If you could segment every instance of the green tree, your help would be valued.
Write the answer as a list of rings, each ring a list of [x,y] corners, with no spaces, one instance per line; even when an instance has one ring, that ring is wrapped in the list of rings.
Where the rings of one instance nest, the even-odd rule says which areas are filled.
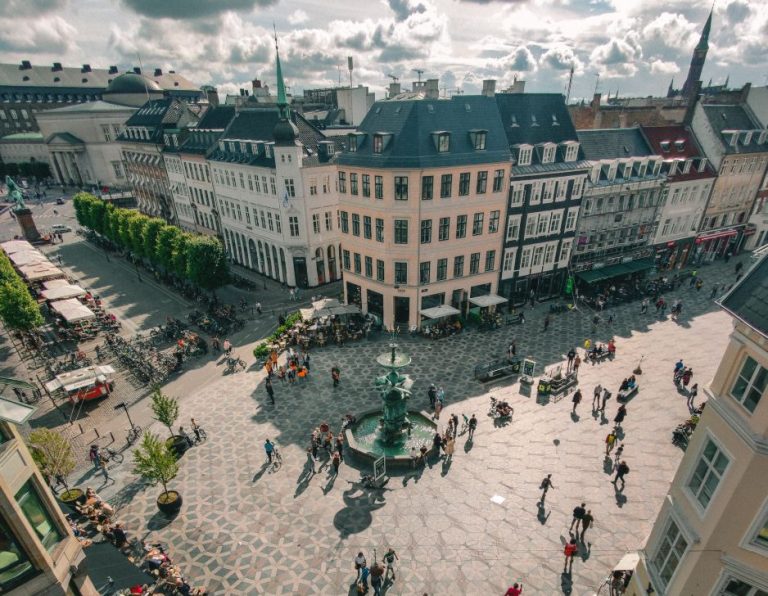
[[[129,237],[131,250],[136,254],[140,256],[145,256],[144,247],[144,231],[149,218],[142,214],[134,212],[129,222]]]
[[[85,193],[79,193],[73,196],[73,204],[75,211],[76,218],[79,224],[84,227],[88,227],[88,220],[87,205],[88,199]]]
[[[121,246],[127,249],[131,249],[130,232],[130,222],[133,212],[123,209],[116,209],[116,219],[117,243]]]
[[[204,289],[213,290],[227,283],[229,278],[226,257],[223,247],[218,239],[207,236],[194,236],[188,242],[186,248],[187,257],[186,266],[187,277],[194,284]]]
[[[67,476],[75,470],[76,464],[70,443],[58,432],[45,428],[41,428],[30,433],[28,441],[32,456],[42,473],[51,479],[61,478],[67,491],[70,491],[67,482]]]
[[[103,227],[105,236],[113,242],[117,244],[119,241],[119,230],[118,226],[119,214],[119,210],[112,205],[110,203],[107,207],[104,217],[104,223]]]
[[[157,263],[169,271],[173,269],[173,252],[178,238],[181,234],[180,229],[174,226],[164,225],[158,232],[156,243],[156,253]]]
[[[160,231],[166,227],[166,223],[161,218],[149,218],[144,228],[142,241],[143,243],[143,254],[156,264],[161,264],[158,258],[158,238]]]
[[[151,406],[155,419],[168,428],[171,436],[174,437],[173,425],[178,418],[179,412],[179,405],[177,399],[166,395],[162,393],[159,387],[155,387],[151,397],[152,402]]]
[[[9,328],[26,331],[33,329],[43,324],[43,318],[38,304],[31,296],[26,286],[21,280],[11,280],[0,282],[0,317]]]
[[[167,483],[178,475],[179,467],[176,458],[164,441],[150,431],[143,435],[141,443],[134,451],[134,473],[138,474],[152,482],[160,482],[163,487],[163,496],[167,498],[168,492]]]
[[[172,269],[179,275],[186,278],[187,272],[187,245],[192,236],[189,234],[181,231],[175,239],[172,254]]]

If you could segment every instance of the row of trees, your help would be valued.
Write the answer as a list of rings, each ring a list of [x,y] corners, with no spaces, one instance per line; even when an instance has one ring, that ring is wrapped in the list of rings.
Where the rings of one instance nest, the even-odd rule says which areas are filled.
[[[189,281],[200,288],[213,290],[227,283],[229,278],[225,249],[217,238],[187,233],[175,226],[169,225],[162,219],[149,217],[134,210],[115,207],[89,193],[78,193],[73,199],[77,220],[81,225],[94,231],[138,256],[149,260],[152,264]]]
[[[31,295],[25,282],[13,267],[12,263],[5,254],[0,252],[0,317],[7,327],[18,330],[27,331],[43,324],[43,318],[38,303]]]
[[[49,165],[45,163],[37,161],[30,162],[8,163],[0,162],[0,176],[4,179],[6,175],[13,177],[19,176],[28,178],[33,177],[40,180],[48,178],[52,175]]]

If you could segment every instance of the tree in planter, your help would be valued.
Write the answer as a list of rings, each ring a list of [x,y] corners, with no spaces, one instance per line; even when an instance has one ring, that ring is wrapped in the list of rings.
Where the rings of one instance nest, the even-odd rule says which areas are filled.
[[[178,418],[179,412],[179,405],[176,399],[162,393],[159,388],[155,388],[151,397],[152,402],[151,406],[156,420],[168,428],[172,438],[174,436],[173,425]]]
[[[70,443],[59,433],[49,429],[43,428],[33,431],[29,436],[28,442],[32,456],[42,473],[51,480],[61,480],[65,488],[65,492],[61,496],[62,500],[66,500],[70,492],[66,477],[74,471],[76,464]]]
[[[152,482],[160,482],[163,487],[163,493],[157,501],[167,503],[175,499],[169,496],[167,485],[178,474],[179,468],[176,458],[165,443],[155,434],[149,432],[144,434],[141,443],[134,451],[134,473],[138,474]]]

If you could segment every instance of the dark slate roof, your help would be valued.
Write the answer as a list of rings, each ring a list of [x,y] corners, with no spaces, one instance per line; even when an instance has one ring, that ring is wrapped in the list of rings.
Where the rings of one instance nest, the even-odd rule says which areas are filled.
[[[752,266],[741,280],[721,299],[720,304],[725,310],[757,331],[764,337],[768,337],[768,255],[764,255],[762,259]]]
[[[235,108],[231,106],[219,106],[209,108],[196,126],[191,128],[185,136],[183,141],[178,148],[178,152],[185,153],[205,154],[214,146],[234,117],[235,115]]]
[[[199,122],[194,128],[201,129],[223,130],[228,126],[235,114],[235,110],[234,106],[217,106],[209,108]]]
[[[629,128],[582,130],[577,132],[584,158],[591,160],[612,159],[632,157],[641,157],[655,154],[644,138],[639,127]]]
[[[148,101],[139,108],[126,122],[126,126],[156,127],[161,125],[178,123],[186,108],[184,104],[178,100],[173,98],[165,98],[161,99]]]
[[[708,121],[720,140],[727,154],[736,153],[768,152],[768,144],[758,144],[758,135],[753,134],[751,141],[748,145],[744,145],[741,138],[735,147],[730,145],[729,141],[723,133],[725,131],[752,131],[761,130],[762,128],[741,105],[731,105],[701,104]]]
[[[495,97],[509,145],[524,144],[534,145],[547,142],[560,143],[567,141],[577,141],[577,134],[562,94],[550,93],[498,93]]]
[[[375,167],[412,168],[505,162],[510,161],[510,154],[495,99],[483,96],[455,96],[448,100],[436,100],[430,99],[377,101],[369,111],[357,130],[366,136],[359,138],[357,151],[343,153],[336,158],[339,164]],[[450,151],[439,154],[431,134],[440,131],[450,132]],[[474,150],[470,140],[471,130],[487,130],[486,150]],[[390,140],[381,154],[373,154],[373,135],[380,132],[392,134]]]

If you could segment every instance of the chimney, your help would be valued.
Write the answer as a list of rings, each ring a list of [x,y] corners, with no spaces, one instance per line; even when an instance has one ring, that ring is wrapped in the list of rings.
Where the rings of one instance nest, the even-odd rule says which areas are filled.
[[[483,81],[482,86],[482,95],[488,97],[495,97],[496,80],[492,79],[488,79]]]
[[[54,72],[62,71],[62,64],[58,62],[54,62],[51,70]]]
[[[683,120],[683,125],[687,126],[691,126],[692,121],[695,111],[696,105],[700,100],[702,85],[702,81],[696,81],[693,85]]]
[[[590,106],[594,111],[598,111],[600,110],[601,102],[601,93],[596,93],[593,95],[593,99],[590,105]]]
[[[32,66],[30,61],[28,60],[23,60],[20,65],[19,70],[24,70],[31,69]]]
[[[158,76],[162,76],[162,69],[160,68],[155,68],[154,71],[154,75],[152,75],[156,77]]]
[[[256,90],[262,88],[262,82],[258,79],[253,79],[252,82],[252,87],[254,91],[255,94]]]
[[[399,82],[394,81],[389,84],[388,91],[388,98],[393,98],[401,93],[401,86]]]
[[[745,83],[740,92],[739,102],[742,103],[746,103],[751,87],[751,82],[746,82],[748,83]]]
[[[618,127],[621,128],[627,128],[627,114],[623,111],[619,113],[618,118]]]
[[[118,72],[117,66],[112,65],[109,68],[108,74],[117,74]]]
[[[133,72],[140,75],[141,73],[141,68],[139,67],[133,67]]]
[[[219,98],[217,90],[214,88],[210,88],[206,93],[207,98],[210,106],[215,107],[219,106]]]
[[[425,86],[424,90],[426,98],[431,99],[439,99],[439,79],[429,79],[425,81]]]
[[[239,95],[242,97],[246,96],[245,95],[245,90],[242,88],[240,88],[239,91]]]
[[[91,66],[88,64],[83,64],[81,69],[81,73],[87,73],[92,71]]]

